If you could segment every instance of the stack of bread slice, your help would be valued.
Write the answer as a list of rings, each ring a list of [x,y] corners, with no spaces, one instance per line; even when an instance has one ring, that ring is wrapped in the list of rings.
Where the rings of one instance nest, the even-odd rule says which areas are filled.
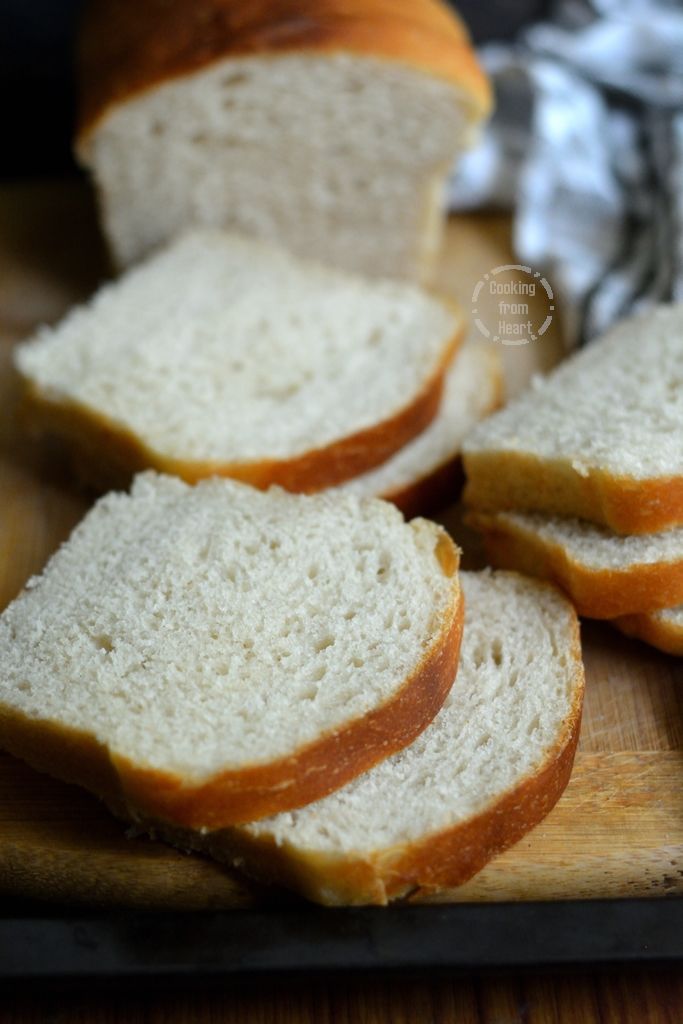
[[[500,402],[501,382],[499,364],[491,352],[476,346],[459,353],[464,331],[464,315],[454,303],[407,283],[368,279],[299,259],[272,245],[202,228],[191,233],[100,290],[88,304],[18,348],[15,361],[26,387],[25,414],[34,427],[62,437],[74,453],[80,471],[104,486],[127,484],[134,473],[150,467],[193,482],[214,475],[230,476],[263,488],[275,483],[298,493],[335,487],[365,495],[389,497],[411,514],[454,499],[459,484],[460,444],[467,431]]]
[[[617,626],[673,654],[683,654],[683,306],[668,305],[626,320],[559,368],[502,411],[473,430],[465,443],[466,491],[470,522],[482,531],[488,555],[494,565],[515,568],[556,582],[568,592],[581,615],[614,621]]]
[[[458,574],[459,552],[443,528],[420,518],[407,522],[391,503],[334,492],[306,496],[216,478],[191,486],[175,477],[148,472],[136,477],[130,493],[109,493],[94,506],[66,543],[0,618],[0,745],[39,769],[92,790],[119,816],[186,849],[203,850],[264,880],[284,883],[325,904],[381,903],[412,892],[458,885],[540,820],[556,802],[569,778],[580,724],[583,672],[575,611],[554,587],[509,573]]]

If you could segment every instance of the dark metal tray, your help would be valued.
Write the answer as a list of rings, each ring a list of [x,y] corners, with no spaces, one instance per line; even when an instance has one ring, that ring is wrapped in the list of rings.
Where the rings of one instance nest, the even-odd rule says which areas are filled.
[[[345,971],[445,971],[452,973],[497,969],[560,968],[585,965],[670,964],[683,961],[683,898],[579,901],[534,903],[428,905],[326,910],[306,906],[287,910],[172,913],[141,912],[88,914],[81,916],[0,916],[0,982],[37,981],[104,981],[124,978],[139,981],[244,979],[272,972],[290,975]]]

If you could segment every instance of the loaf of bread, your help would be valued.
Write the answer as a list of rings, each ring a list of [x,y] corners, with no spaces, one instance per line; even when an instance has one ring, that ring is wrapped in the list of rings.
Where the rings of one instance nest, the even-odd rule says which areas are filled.
[[[297,254],[368,274],[406,278],[427,277],[440,238],[442,188],[455,156],[466,146],[490,107],[490,90],[461,22],[440,0],[174,0],[94,0],[85,19],[81,51],[81,113],[76,148],[82,163],[92,171],[100,202],[104,227],[117,263],[128,264],[193,225],[223,226],[245,234],[278,241]]]
[[[466,610],[461,658],[456,683],[435,721],[408,747],[333,794],[306,807],[234,829],[207,832],[152,829],[179,846],[203,850],[258,877],[289,886],[323,904],[383,903],[419,889],[426,892],[461,885],[494,856],[520,838],[549,812],[569,781],[579,731],[583,693],[583,673],[577,617],[569,602],[550,586],[509,573],[462,573]]]
[[[624,616],[616,620],[614,624],[626,634],[640,639],[668,654],[683,657],[683,604],[675,607],[645,614]]]
[[[502,512],[498,513],[472,513],[468,518],[470,524],[482,532],[487,556],[492,564],[554,581],[569,594],[580,615],[601,619],[646,612],[679,604],[683,599],[683,527],[654,534],[621,536],[584,521],[547,516],[539,513]]]
[[[117,812],[133,820],[150,817],[183,826],[216,828],[285,810],[327,794],[411,742],[434,718],[452,685],[456,671],[462,623],[457,550],[443,529],[422,519],[407,523],[391,503],[340,495],[301,496],[274,489],[265,493],[234,481],[215,479],[191,487],[178,479],[149,473],[136,478],[131,494],[112,493],[100,500],[36,579],[0,616],[0,747],[44,771],[92,790]]]
[[[447,374],[442,402],[435,418],[425,430],[381,465],[338,486],[337,491],[366,496],[374,496],[393,501],[406,516],[423,515],[457,500],[462,481],[461,448],[463,439],[476,423],[488,415],[501,403],[503,391],[501,364],[497,353],[478,345],[467,345],[456,357]]]
[[[444,375],[463,334],[463,318],[457,306],[403,282],[373,281],[297,259],[278,247],[205,229],[190,234],[104,288],[86,306],[73,310],[57,328],[47,328],[16,350],[15,362],[26,384],[25,415],[34,428],[64,437],[87,474],[105,484],[126,485],[134,472],[147,468],[173,473],[191,482],[210,475],[232,476],[263,488],[275,483],[294,491],[317,491],[374,468],[418,434],[435,417],[441,397]]]
[[[467,481],[465,499],[478,510],[536,511],[593,521],[621,534],[656,532],[683,525],[683,386],[680,375],[683,364],[683,305],[666,305],[625,320],[535,385],[512,404],[475,428],[465,441],[463,452]]]

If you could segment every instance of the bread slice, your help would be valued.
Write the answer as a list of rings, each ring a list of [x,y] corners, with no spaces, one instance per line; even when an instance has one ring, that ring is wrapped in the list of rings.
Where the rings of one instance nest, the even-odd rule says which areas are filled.
[[[470,143],[473,131],[490,109],[490,89],[461,23],[439,0],[202,0],[160,4],[159,0],[103,0],[90,6],[82,46],[82,105],[77,147],[81,162],[94,173],[104,224],[116,260],[123,266],[194,225],[222,226],[249,235],[278,241],[297,254],[371,275],[417,278],[428,277],[441,234],[443,188],[454,158]]]
[[[131,494],[112,493],[100,500],[38,577],[0,617],[0,746],[40,769],[90,789],[127,817],[150,816],[183,825],[217,827],[291,808],[328,793],[413,740],[435,716],[452,684],[457,664],[462,619],[457,550],[443,529],[423,519],[409,523],[388,503],[345,496],[295,496],[276,489],[265,493],[235,482],[216,479],[191,487],[179,480],[149,473],[136,478]]]
[[[606,526],[620,534],[655,532],[683,524],[683,433],[683,304],[658,307],[625,321],[565,363],[505,409],[474,429],[464,444],[464,464],[468,482],[464,496],[471,505],[483,510],[539,511],[589,520]]]
[[[228,475],[264,488],[274,483],[296,491],[312,491],[333,485],[379,464],[419,433],[437,413],[446,369],[461,338],[464,318],[453,304],[433,298],[414,286],[395,282],[375,282],[293,259],[288,253],[265,244],[207,230],[193,233],[98,293],[89,304],[70,313],[56,329],[45,329],[16,351],[16,365],[27,383],[27,414],[34,427],[65,437],[84,463],[94,463],[108,482],[127,483],[132,473],[145,467],[171,472],[191,482],[209,475]]]
[[[497,353],[477,345],[469,345],[456,357],[447,374],[442,402],[436,417],[424,431],[383,464],[338,486],[337,492],[380,497],[393,502],[408,516],[427,513],[455,500],[462,482],[461,447],[464,436],[480,420],[501,404],[503,388],[501,365]]]
[[[568,783],[579,732],[584,684],[578,625],[573,607],[553,587],[512,574],[486,572],[461,574],[466,606],[464,635],[457,681],[436,720],[412,745],[333,794],[306,807],[234,829],[183,833],[156,829],[156,833],[183,847],[203,850],[254,875],[292,887],[309,898],[324,904],[384,903],[418,888],[425,891],[460,885],[484,866],[493,856],[516,841],[548,813]]]
[[[482,532],[487,556],[493,565],[552,580],[568,592],[580,615],[602,619],[668,607],[683,601],[683,529],[679,528],[648,535],[619,536],[601,527],[575,519],[565,519],[534,513],[473,513],[467,517],[469,524]]]
[[[675,607],[659,610],[648,614],[630,615],[616,619],[614,623],[620,630],[626,634],[640,639],[668,654],[683,657],[683,603]]]

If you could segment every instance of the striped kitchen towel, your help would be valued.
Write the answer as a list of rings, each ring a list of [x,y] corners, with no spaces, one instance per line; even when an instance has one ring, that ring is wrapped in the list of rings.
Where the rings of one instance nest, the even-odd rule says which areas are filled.
[[[549,20],[526,29],[512,44],[489,44],[480,53],[496,88],[497,110],[478,147],[465,156],[450,182],[449,205],[455,211],[497,206],[514,210],[514,244],[519,260],[546,273],[562,302],[568,345],[583,344],[625,314],[659,301],[683,300],[683,6],[678,0],[559,0],[551,6]]]

